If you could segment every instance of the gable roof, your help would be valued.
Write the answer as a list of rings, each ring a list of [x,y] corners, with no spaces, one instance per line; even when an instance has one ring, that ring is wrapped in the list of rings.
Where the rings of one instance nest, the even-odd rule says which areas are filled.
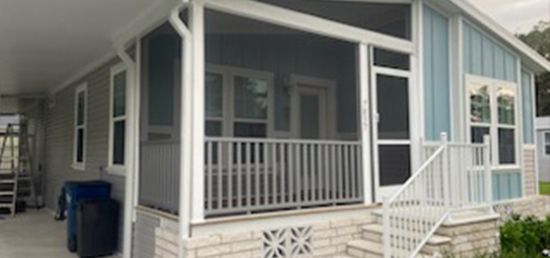
[[[445,0],[450,7],[452,12],[457,12],[461,14],[470,21],[475,23],[497,38],[501,40],[516,52],[520,55],[523,64],[527,66],[528,69],[534,72],[545,72],[550,71],[550,62],[545,58],[506,29],[476,7],[467,0]],[[442,0],[434,0],[438,2]]]

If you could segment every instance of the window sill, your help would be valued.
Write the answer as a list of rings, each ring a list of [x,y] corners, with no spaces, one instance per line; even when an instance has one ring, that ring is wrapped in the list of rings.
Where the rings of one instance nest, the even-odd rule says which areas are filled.
[[[126,177],[126,167],[122,166],[113,165],[108,167],[107,168],[106,170],[109,175],[120,176],[124,177],[125,175]]]
[[[521,170],[521,166],[518,164],[516,165],[505,165],[497,166],[490,168],[494,171],[501,172],[506,172],[510,170]]]
[[[85,164],[83,163],[74,163],[70,166],[75,170],[84,171],[85,169]]]

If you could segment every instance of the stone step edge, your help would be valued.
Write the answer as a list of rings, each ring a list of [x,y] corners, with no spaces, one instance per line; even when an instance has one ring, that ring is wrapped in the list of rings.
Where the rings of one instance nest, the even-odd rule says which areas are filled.
[[[437,246],[439,245],[443,245],[451,242],[452,240],[451,238],[444,236],[438,235],[434,235],[428,240],[427,245]],[[369,224],[362,227],[363,231],[367,231],[368,232],[378,234],[382,234],[383,232],[383,226],[379,224]]]
[[[354,240],[347,243],[347,247],[350,248],[354,248],[364,252],[367,252],[380,255],[383,255],[383,246],[381,243],[377,243],[369,240],[364,240],[360,239],[358,240]]]

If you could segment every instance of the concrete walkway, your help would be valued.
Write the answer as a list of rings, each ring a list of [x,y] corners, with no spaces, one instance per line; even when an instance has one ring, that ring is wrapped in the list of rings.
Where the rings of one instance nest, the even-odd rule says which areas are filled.
[[[0,219],[0,258],[75,258],[79,256],[69,252],[66,247],[66,221],[55,221],[52,215],[45,210],[37,211],[31,209],[25,213],[19,214],[14,217],[4,217],[4,219]]]

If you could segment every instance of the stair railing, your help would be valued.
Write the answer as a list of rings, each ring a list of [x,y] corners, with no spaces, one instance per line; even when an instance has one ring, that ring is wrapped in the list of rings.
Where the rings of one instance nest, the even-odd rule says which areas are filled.
[[[435,147],[431,144],[429,155],[426,160],[397,192],[389,198],[384,198],[383,209],[383,242],[385,258],[410,258],[415,257],[443,222],[449,217],[452,210],[489,204],[492,200],[491,174],[489,148],[489,136],[484,137],[484,144],[468,144],[448,143],[446,134],[442,132],[440,145]]]

